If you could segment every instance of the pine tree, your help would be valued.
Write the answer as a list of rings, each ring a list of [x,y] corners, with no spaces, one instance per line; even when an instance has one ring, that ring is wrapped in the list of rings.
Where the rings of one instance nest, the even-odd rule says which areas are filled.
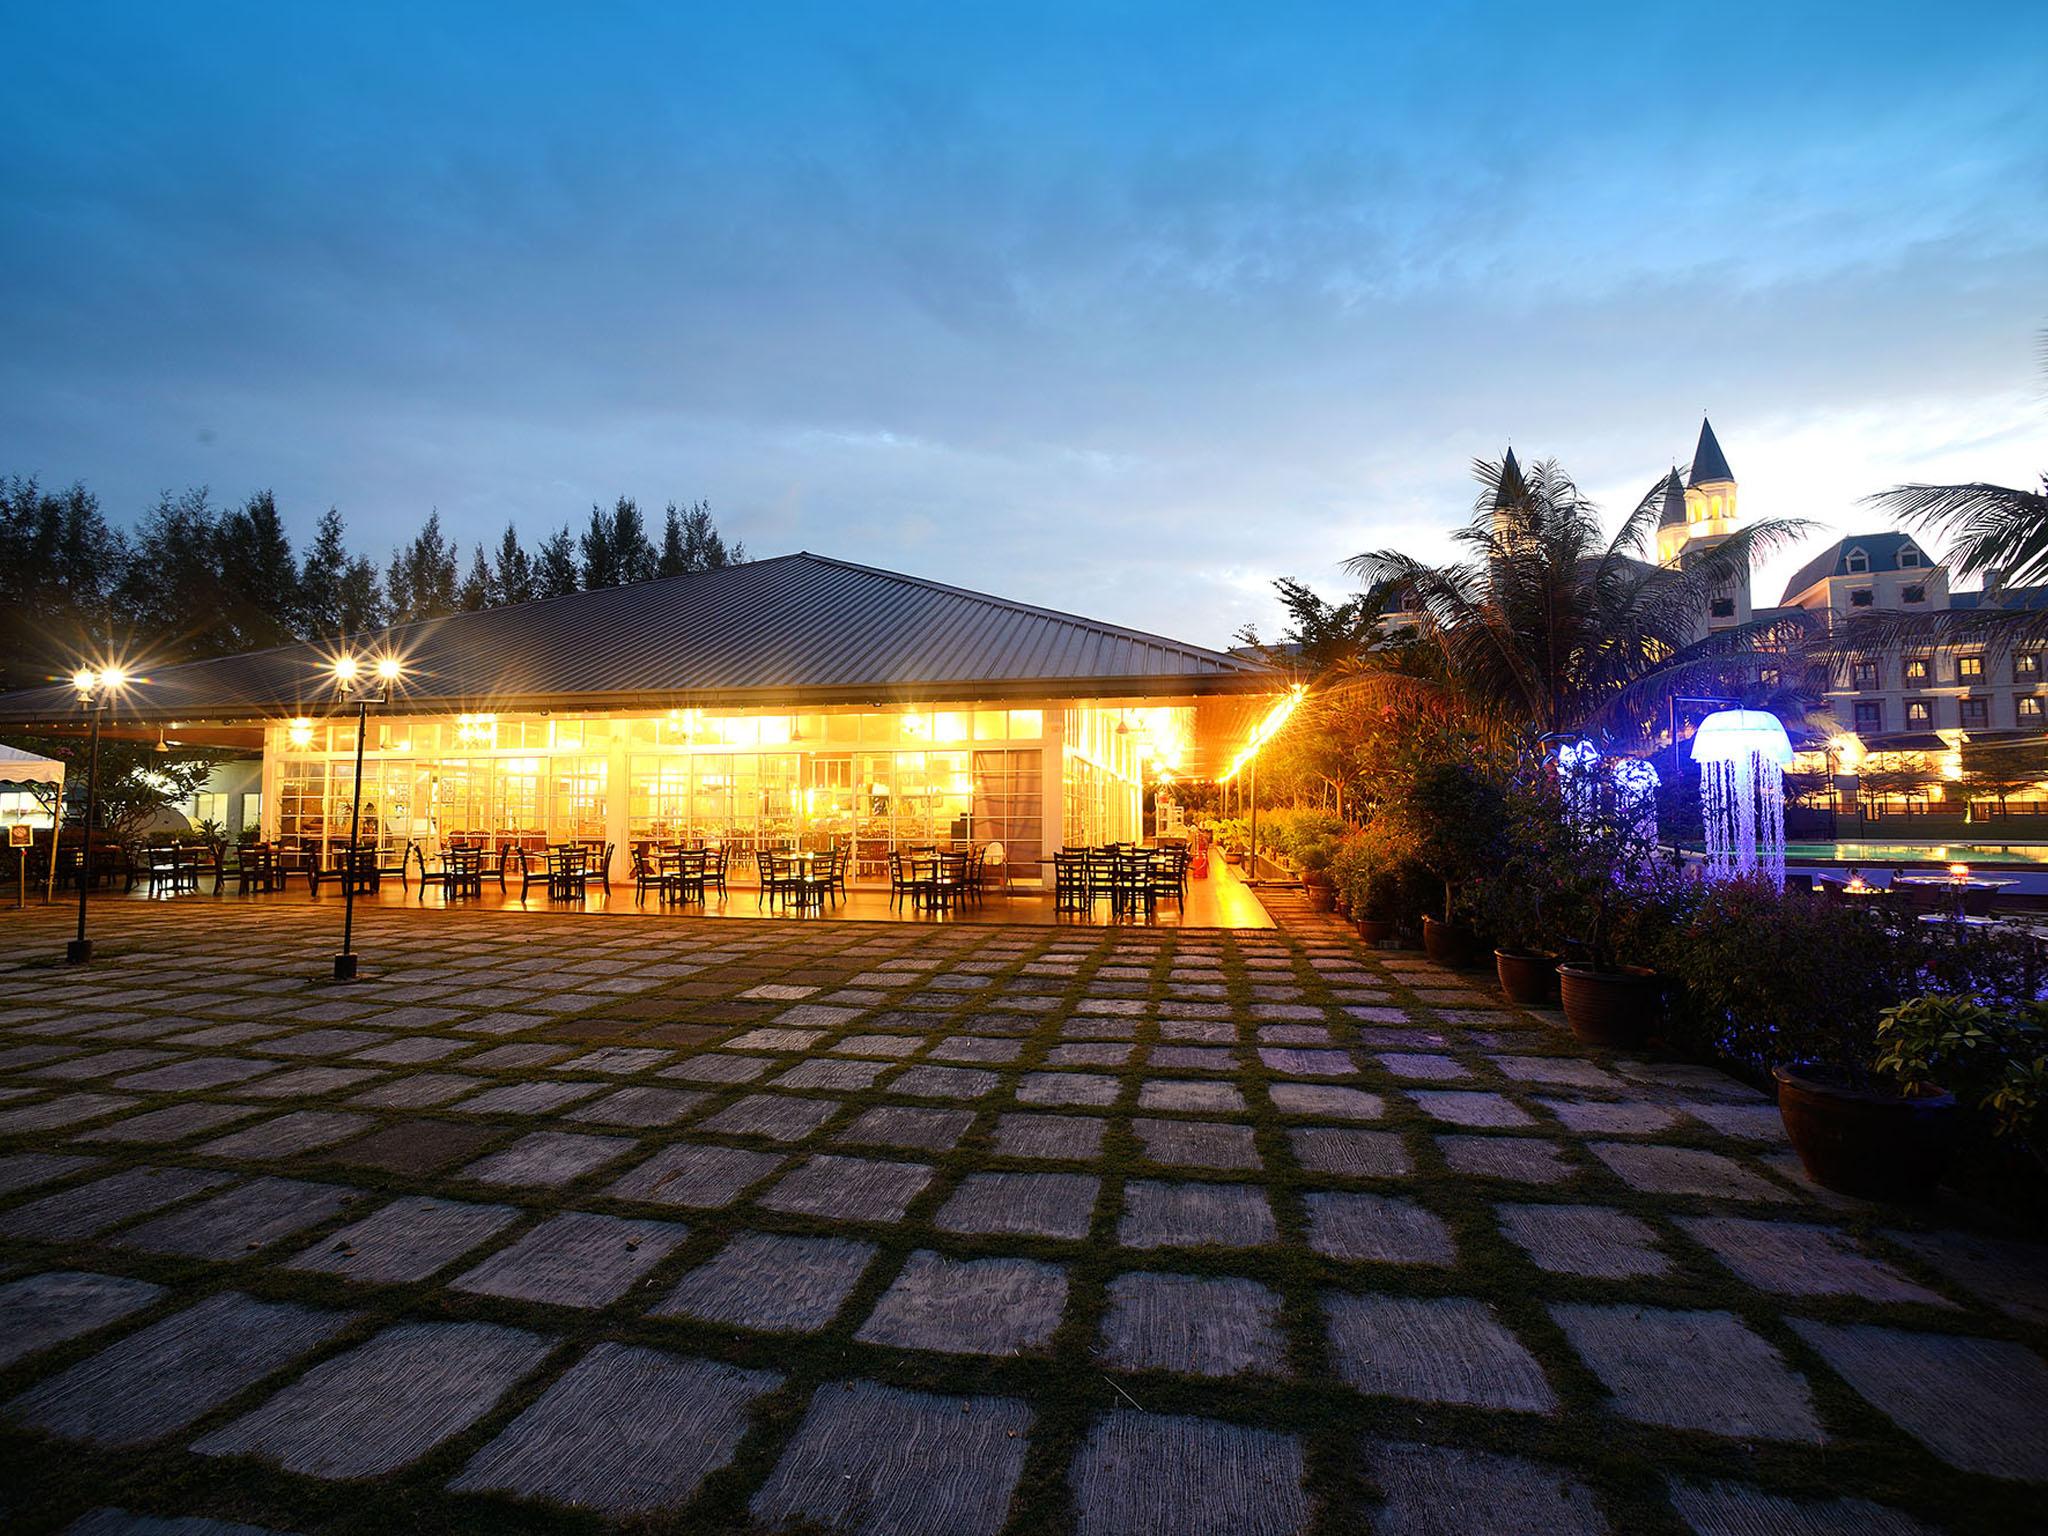
[[[252,496],[243,506],[220,517],[216,533],[216,556],[226,607],[216,617],[216,631],[221,648],[231,653],[275,647],[297,638],[303,611],[298,568],[272,492],[265,490]]]
[[[672,500],[666,505],[663,537],[657,560],[656,575],[662,579],[688,573],[689,567],[686,557],[680,511],[676,503]]]
[[[614,534],[615,524],[613,513],[593,503],[588,527],[579,539],[582,587],[588,591],[620,585],[620,566]]]
[[[622,495],[615,504],[611,518],[613,551],[618,573],[618,584],[633,584],[652,579],[656,573],[658,562],[657,553],[646,533],[645,524],[636,502]]]
[[[475,546],[472,563],[457,592],[456,605],[461,611],[474,612],[500,605],[492,569],[480,543]]]
[[[232,653],[237,648],[231,625],[223,620],[235,600],[220,570],[220,518],[205,487],[195,487],[178,497],[164,491],[136,530],[133,556],[115,597],[124,623],[153,661],[174,662]]]
[[[336,632],[342,634],[357,634],[382,627],[387,621],[388,612],[380,574],[374,562],[367,557],[358,555],[351,558],[340,579],[335,610]]]
[[[413,542],[394,554],[387,583],[393,622],[402,623],[443,616],[456,610],[458,586],[456,549],[443,536],[435,509]]]
[[[515,527],[508,523],[499,543],[493,575],[497,601],[503,604],[525,603],[535,596],[535,574],[532,560],[520,544]]]
[[[536,597],[554,597],[576,592],[579,588],[579,571],[576,553],[576,541],[566,525],[542,542],[533,564],[533,578]]]
[[[0,690],[33,685],[66,675],[84,659],[105,654],[114,636],[110,609],[128,563],[127,540],[108,525],[96,498],[78,483],[61,493],[44,493],[34,479],[10,478],[0,482]]]
[[[301,639],[314,640],[334,636],[342,632],[340,622],[341,586],[350,561],[343,521],[337,508],[331,506],[319,520],[312,543],[308,547],[299,571],[300,608],[297,628]]]
[[[707,501],[698,501],[681,516],[681,531],[685,568],[693,572],[719,569],[746,561],[744,546],[736,541],[730,548],[723,541],[713,521]]]

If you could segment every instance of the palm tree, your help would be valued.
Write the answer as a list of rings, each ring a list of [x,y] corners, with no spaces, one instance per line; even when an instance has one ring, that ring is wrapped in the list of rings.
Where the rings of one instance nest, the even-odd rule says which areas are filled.
[[[1755,525],[1671,567],[1643,558],[1677,475],[1662,479],[1640,500],[1611,539],[1603,535],[1598,512],[1553,460],[1523,470],[1510,452],[1502,462],[1478,461],[1473,470],[1482,488],[1470,524],[1454,536],[1467,558],[1437,568],[1391,550],[1353,556],[1346,567],[1376,592],[1403,591],[1422,612],[1425,637],[1441,651],[1445,674],[1482,705],[1540,733],[1608,728],[1642,731],[1653,724],[1668,697],[1738,688],[1763,703],[1759,669],[1767,663],[1797,682],[1806,622],[1797,617],[1752,622],[1702,635],[1702,620],[1714,595],[1745,579],[1753,561],[1804,533],[1803,524],[1779,520]],[[1799,715],[1805,695],[1796,687],[1780,702]]]

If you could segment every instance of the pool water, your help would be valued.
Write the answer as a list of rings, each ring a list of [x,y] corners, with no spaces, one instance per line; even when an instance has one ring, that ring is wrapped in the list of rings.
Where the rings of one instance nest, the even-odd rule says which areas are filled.
[[[2028,844],[1981,845],[1977,844],[1789,843],[1785,846],[1788,862],[1889,866],[1951,863],[2039,865],[2048,866],[2048,845]]]

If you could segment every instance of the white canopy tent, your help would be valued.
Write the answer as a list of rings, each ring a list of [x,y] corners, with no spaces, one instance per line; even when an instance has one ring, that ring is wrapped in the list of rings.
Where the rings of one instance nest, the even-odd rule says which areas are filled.
[[[62,819],[62,793],[66,770],[63,763],[0,743],[0,792],[25,792],[32,795],[47,808],[52,818],[51,842],[48,874],[46,882],[46,900],[53,895],[57,853],[57,841]]]

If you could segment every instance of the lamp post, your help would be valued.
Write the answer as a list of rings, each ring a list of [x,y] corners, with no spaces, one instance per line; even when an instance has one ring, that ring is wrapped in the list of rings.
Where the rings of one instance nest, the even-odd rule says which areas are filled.
[[[352,949],[353,900],[358,877],[357,853],[360,840],[360,807],[368,706],[389,702],[392,688],[403,672],[396,658],[386,657],[377,662],[378,687],[357,693],[358,712],[350,834],[343,856],[344,929],[342,950],[334,956],[333,973],[335,981],[351,981],[357,976],[357,958]],[[354,657],[345,655],[333,661],[331,669],[337,692],[345,699],[355,688],[359,667]]]
[[[87,914],[92,852],[91,836],[96,815],[97,758],[103,717],[109,696],[122,688],[127,676],[120,668],[111,667],[96,671],[81,669],[71,678],[81,706],[90,714],[90,740],[87,779],[87,789],[78,877],[79,905],[76,937],[67,944],[66,963],[81,964],[90,961],[93,945],[87,934]]]

